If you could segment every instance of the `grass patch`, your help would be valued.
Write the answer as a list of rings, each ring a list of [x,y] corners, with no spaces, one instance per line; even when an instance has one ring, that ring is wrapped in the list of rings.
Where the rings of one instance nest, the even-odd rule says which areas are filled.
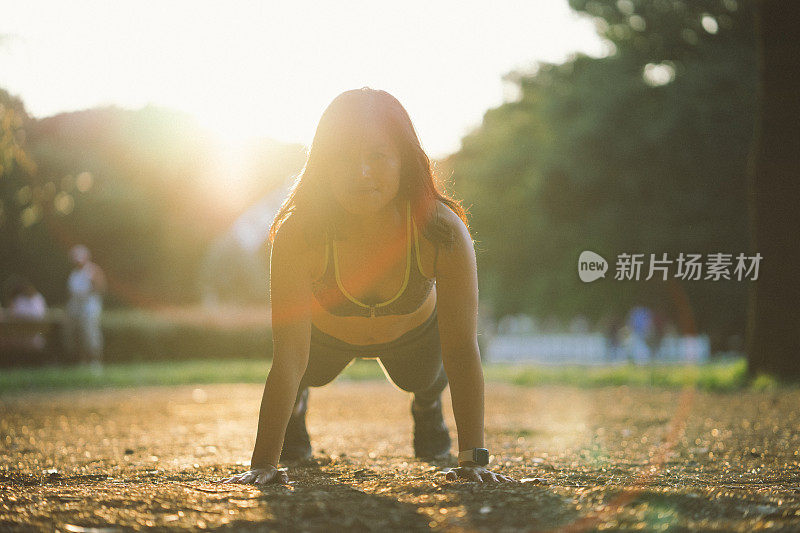
[[[582,366],[578,365],[564,366],[504,365],[487,365],[485,372],[487,380],[508,382],[523,386],[534,386],[546,384],[567,384],[584,387],[617,386],[652,386],[670,388],[695,387],[704,390],[722,391],[739,389],[748,385],[747,364],[745,359],[735,359],[698,365],[658,365],[642,366],[632,365]]]
[[[86,389],[110,387],[124,387],[221,383],[264,383],[271,361],[250,359],[210,360],[198,360],[115,363],[106,365],[101,375],[93,373],[91,368],[80,366],[56,366],[22,369],[4,369],[0,374],[0,393],[30,390]],[[770,389],[778,385],[766,378],[757,379],[751,385],[746,373],[746,360],[738,359],[700,365],[616,366],[548,366],[490,363],[484,365],[486,382],[510,383],[522,386],[569,385],[584,387],[621,386],[652,386],[670,388],[695,387],[702,390],[727,391],[740,389],[750,385],[756,390]],[[385,379],[381,367],[373,360],[356,360],[342,372],[341,378],[354,381]]]
[[[187,360],[179,361],[114,363],[105,365],[100,375],[87,366],[49,366],[38,368],[4,369],[0,374],[0,393],[29,390],[90,389],[96,388],[225,383],[265,383],[271,360],[232,359],[228,360]],[[359,360],[350,365],[340,376],[352,380],[365,380],[383,378],[382,369],[373,361],[363,361]]]
[[[101,374],[94,373],[91,368],[84,366],[50,366],[46,367],[4,370],[0,376],[0,392],[31,389],[56,389],[117,387],[151,385],[173,385],[203,383],[234,382],[264,382],[269,365],[268,361],[248,359],[236,360],[198,360],[182,361],[114,363],[105,365]]]

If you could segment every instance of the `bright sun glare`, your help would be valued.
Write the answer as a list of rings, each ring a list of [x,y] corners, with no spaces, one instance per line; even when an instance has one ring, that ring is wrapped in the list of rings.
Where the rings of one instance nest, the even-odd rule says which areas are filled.
[[[338,92],[367,85],[391,91],[406,106],[430,155],[440,157],[458,149],[461,136],[480,123],[484,110],[502,103],[504,91],[502,75],[515,68],[530,66],[535,60],[560,61],[576,50],[601,56],[604,48],[590,21],[571,12],[566,2],[518,2],[503,0],[489,4],[462,3],[456,0],[380,3],[363,0],[345,0],[335,3],[241,1],[227,4],[203,0],[159,2],[157,7],[130,0],[65,2],[30,0],[9,4],[0,20],[0,35],[8,36],[0,46],[0,65],[4,87],[21,97],[34,117],[108,104],[137,109],[149,103],[190,113],[222,139],[226,162],[237,162],[236,148],[255,136],[308,144],[323,109]]]
[[[253,202],[254,199],[250,197],[252,189],[252,182],[254,178],[248,154],[246,139],[234,137],[217,136],[214,150],[207,173],[204,177],[205,184],[210,192],[223,207],[239,210]]]

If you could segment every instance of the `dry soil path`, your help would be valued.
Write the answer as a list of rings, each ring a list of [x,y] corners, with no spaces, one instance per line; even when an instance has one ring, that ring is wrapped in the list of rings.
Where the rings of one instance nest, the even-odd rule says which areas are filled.
[[[290,484],[262,487],[218,484],[214,482],[242,469],[241,462],[250,459],[262,386],[249,385],[215,385],[60,392],[17,393],[0,397],[0,530],[85,531],[104,532],[146,529],[187,530],[322,530],[407,531],[438,529],[472,531],[707,530],[711,531],[800,530],[800,391],[722,394],[629,388],[579,389],[564,387],[521,388],[509,385],[487,384],[486,434],[495,469],[525,482],[511,485],[450,482],[436,474],[449,464],[432,464],[412,459],[410,397],[385,382],[339,382],[311,392],[308,422],[315,453],[313,462],[289,466]],[[455,444],[455,428],[447,390],[445,412]]]

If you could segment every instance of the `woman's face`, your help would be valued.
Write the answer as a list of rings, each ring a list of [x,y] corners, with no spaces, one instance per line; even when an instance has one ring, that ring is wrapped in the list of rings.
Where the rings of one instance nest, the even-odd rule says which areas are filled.
[[[400,188],[400,180],[401,160],[398,148],[382,128],[372,120],[369,125],[362,130],[360,136],[350,149],[341,154],[331,166],[331,184],[334,197],[347,212],[357,215],[372,214],[382,211],[395,199]]]

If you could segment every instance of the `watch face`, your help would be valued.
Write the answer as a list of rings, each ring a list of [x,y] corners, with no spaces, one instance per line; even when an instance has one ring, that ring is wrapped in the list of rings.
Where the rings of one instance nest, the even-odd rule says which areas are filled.
[[[473,457],[474,462],[482,466],[486,466],[489,461],[489,454],[487,449],[481,448],[476,448],[473,452],[474,459]]]

